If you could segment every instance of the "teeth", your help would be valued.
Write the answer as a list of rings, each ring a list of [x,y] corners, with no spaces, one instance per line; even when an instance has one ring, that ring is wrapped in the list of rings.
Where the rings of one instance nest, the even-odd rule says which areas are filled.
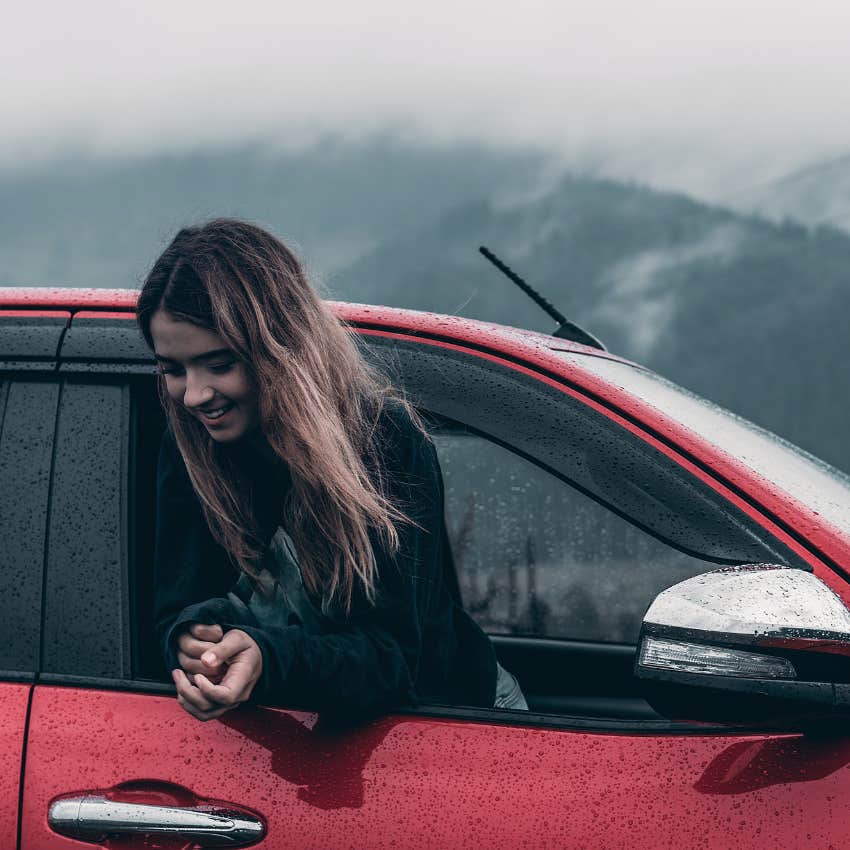
[[[207,418],[214,419],[218,418],[224,414],[230,407],[224,407],[213,411],[202,413]]]

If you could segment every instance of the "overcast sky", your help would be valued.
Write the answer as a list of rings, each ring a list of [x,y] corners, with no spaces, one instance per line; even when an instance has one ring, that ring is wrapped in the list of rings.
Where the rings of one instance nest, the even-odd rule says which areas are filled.
[[[0,39],[1,166],[34,167],[53,156],[79,152],[121,156],[225,146],[260,140],[283,146],[304,145],[323,133],[358,139],[387,131],[417,145],[477,142],[498,146],[534,146],[561,154],[569,167],[591,168],[711,195],[729,192],[820,158],[850,153],[850,2],[755,0],[588,2],[431,2],[259,3],[254,0],[150,1],[76,0],[72,3],[5,4]]]

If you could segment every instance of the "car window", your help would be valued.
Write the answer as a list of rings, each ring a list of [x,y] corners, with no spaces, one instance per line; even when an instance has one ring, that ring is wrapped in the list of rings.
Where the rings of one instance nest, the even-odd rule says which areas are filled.
[[[447,525],[464,606],[488,633],[592,641],[635,643],[646,608],[659,591],[685,578],[716,568],[716,564],[666,545],[545,470],[509,450],[478,435],[445,429],[434,436],[445,483]]]
[[[0,599],[0,671],[36,671],[39,665],[42,582],[50,473],[58,391],[58,385],[50,380],[16,380],[0,376],[0,542],[0,574],[3,578],[3,593]]]
[[[62,383],[57,428],[48,536],[47,576],[45,583],[42,673],[92,677],[123,678],[129,675],[127,630],[126,531],[127,406],[129,399],[127,388],[116,381],[68,378]]]

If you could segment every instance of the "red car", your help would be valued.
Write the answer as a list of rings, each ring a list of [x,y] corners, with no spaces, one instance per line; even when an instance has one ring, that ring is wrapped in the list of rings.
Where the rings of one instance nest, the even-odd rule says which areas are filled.
[[[850,604],[850,479],[808,455],[642,368],[595,348],[527,331],[430,314],[338,303],[338,313],[430,419],[445,478],[447,520],[464,604],[493,637],[501,662],[518,676],[531,708],[525,712],[432,705],[415,706],[346,731],[290,704],[242,708],[204,724],[179,707],[152,634],[150,603],[156,455],[164,422],[156,396],[154,364],[133,323],[135,290],[0,289],[0,563],[5,582],[0,608],[3,782],[0,786],[0,848],[80,848],[86,842],[115,847],[396,848],[850,847],[850,738],[833,719],[845,715]]]

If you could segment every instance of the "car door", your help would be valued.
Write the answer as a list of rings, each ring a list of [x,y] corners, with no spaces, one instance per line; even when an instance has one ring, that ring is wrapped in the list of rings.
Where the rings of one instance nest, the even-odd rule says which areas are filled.
[[[0,310],[0,575],[3,579],[0,601],[0,783],[0,847],[17,847],[19,825],[18,816],[28,704],[40,656],[41,600],[50,476],[58,391],[54,373],[59,342],[70,314],[62,311]]]
[[[134,837],[116,837],[117,822],[132,817],[163,821],[165,807],[197,819],[216,806],[262,825],[264,847],[560,847],[801,846],[843,846],[850,822],[847,742],[669,722],[650,713],[630,685],[630,621],[624,616],[605,620],[606,608],[637,584],[647,598],[673,574],[710,569],[716,564],[770,558],[794,564],[795,555],[638,436],[541,376],[458,346],[443,347],[423,339],[371,336],[371,351],[432,418],[446,473],[450,529],[468,606],[496,633],[501,659],[525,681],[531,712],[482,710],[459,706],[418,706],[345,730],[291,704],[245,707],[204,724],[180,710],[152,644],[149,623],[149,565],[155,446],[161,423],[146,357],[118,359],[107,350],[88,357],[72,326],[63,364],[48,535],[41,665],[30,714],[20,848],[73,848],[83,839],[133,847]],[[632,582],[626,563],[656,557],[613,522],[581,518],[584,538],[562,547],[555,532],[569,532],[579,498],[691,561],[668,560],[666,577]],[[566,616],[557,609],[563,598],[595,581],[616,556],[620,563],[602,587],[596,623],[568,631],[585,606]],[[98,343],[130,334],[129,318],[91,316],[77,327]],[[65,816],[60,835],[48,822],[51,805],[88,798],[83,824]],[[529,514],[549,510],[549,520],[528,533],[529,521],[517,515],[523,490],[530,495]],[[191,846],[198,833],[185,838],[161,846]],[[608,535],[608,549],[594,550],[593,539]],[[484,514],[478,523],[464,519],[467,510]],[[579,564],[568,582],[558,574]]]

